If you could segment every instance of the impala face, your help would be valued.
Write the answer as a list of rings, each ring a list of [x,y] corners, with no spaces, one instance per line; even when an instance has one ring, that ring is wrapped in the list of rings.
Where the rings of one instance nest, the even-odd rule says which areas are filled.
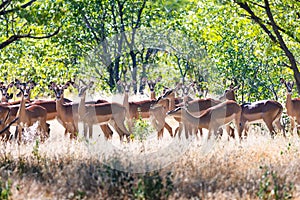
[[[286,82],[286,87],[289,94],[293,93],[292,92],[293,86],[294,86],[294,82]]]
[[[155,81],[150,80],[148,81],[147,82],[147,83],[151,92],[154,92],[155,88],[157,82]]]
[[[16,95],[19,96],[24,95],[22,96],[26,99],[28,99],[30,95],[30,91],[34,88],[36,84],[32,81],[30,81],[26,83],[19,83],[21,82],[17,80],[15,84],[15,85],[20,91],[21,92]]]

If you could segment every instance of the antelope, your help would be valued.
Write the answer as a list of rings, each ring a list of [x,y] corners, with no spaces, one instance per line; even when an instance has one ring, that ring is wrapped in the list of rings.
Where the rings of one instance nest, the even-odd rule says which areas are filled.
[[[9,117],[10,109],[6,106],[4,106],[0,104],[0,130],[2,130],[3,131],[0,137],[1,137],[3,141],[5,141],[9,140],[11,134],[9,130],[8,129],[4,130],[6,125],[6,121],[7,121]]]
[[[283,107],[282,106],[279,102],[272,100],[260,100],[262,101],[258,101],[251,103],[245,103],[241,105],[242,111],[240,123],[241,129],[241,131],[245,130],[245,137],[247,137],[247,133],[249,128],[247,124],[250,123],[254,123],[259,121],[263,121],[266,125],[272,137],[276,134],[276,132],[273,126],[273,124],[275,124],[279,130],[284,132],[283,133],[283,134],[285,138],[285,132],[280,122],[281,116],[283,111]],[[235,101],[235,92],[238,88],[239,87],[234,87],[231,85],[229,89],[225,90],[225,92],[221,99],[226,99]]]
[[[150,98],[152,99],[156,99],[155,91],[155,87],[157,83],[161,81],[162,77],[160,76],[155,80],[147,80],[147,83],[149,87],[150,91]]]
[[[205,110],[211,107],[221,103],[221,101],[216,100],[209,98],[205,99],[198,99],[190,101],[187,102],[187,107],[188,111],[194,115],[194,116],[198,116],[202,114]],[[165,99],[169,100],[169,111],[173,110],[177,107],[184,106],[184,104],[175,104],[175,90],[177,89],[169,89],[171,90],[167,90],[161,99]],[[182,120],[180,115],[177,116],[174,116],[174,119],[179,122],[180,125],[179,126],[175,131],[175,135],[179,132],[180,134],[183,128],[182,123],[181,125]],[[188,129],[187,132],[191,132],[192,131]],[[202,132],[200,128],[200,133]],[[189,127],[185,127],[186,129]]]
[[[0,83],[1,95],[2,93],[1,104],[2,106],[6,106],[9,110],[9,115],[7,117],[7,121],[6,119],[5,123],[9,123],[15,119],[17,115],[17,113],[19,109],[20,101],[9,102],[10,98],[11,100],[13,96],[13,94],[8,94],[8,89],[14,86],[14,82],[11,82],[9,85],[5,86],[3,82]],[[27,103],[27,100],[26,101]]]
[[[291,124],[291,129],[293,134],[295,128],[299,129],[298,128],[298,126],[295,126],[295,125],[300,123],[300,112],[299,114],[300,108],[300,99],[298,98],[291,99],[292,94],[292,90],[294,85],[294,82],[287,82],[283,79],[281,77],[280,81],[283,85],[284,83],[287,91],[286,102],[285,107],[286,105],[287,115],[289,116]]]
[[[240,138],[241,138],[241,132],[239,124],[240,123],[241,107],[234,101],[229,100],[219,104],[215,106],[209,108],[204,111],[201,115],[197,117],[193,115],[189,112],[187,108],[183,107],[179,107],[175,109],[168,112],[167,115],[176,117],[180,117],[183,123],[187,126],[194,130],[204,128],[209,130],[208,140],[213,132],[215,136],[218,136],[218,129],[222,126],[234,121]]]
[[[80,101],[78,109],[79,119],[79,120],[84,122],[83,124],[84,126],[84,135],[86,138],[87,134],[87,129],[89,124],[88,123],[84,123],[88,120],[85,117],[87,110],[86,112],[86,107],[91,106],[102,103],[108,103],[107,101],[103,100],[99,100],[95,103],[91,103],[87,105],[85,99],[86,95],[86,91],[93,86],[93,84],[95,83],[91,82],[88,84],[87,85],[84,81],[80,80],[84,85],[83,87],[79,87],[77,84],[73,83],[72,82],[73,87],[77,88],[79,92]],[[111,139],[113,132],[108,125],[109,124],[101,124],[100,127],[104,134],[106,139]],[[92,138],[92,126],[90,126],[89,133],[89,138]],[[101,103],[98,103],[99,102]]]
[[[140,101],[130,102],[129,101],[129,94],[130,84],[123,83],[122,85],[124,90],[124,96],[123,105],[126,109],[126,117],[128,121],[128,125],[131,133],[131,129],[133,126],[133,121],[131,120],[136,119],[143,118],[143,119],[151,117],[151,121],[154,126],[158,132],[158,138],[162,138],[164,126],[167,129],[170,134],[171,137],[173,137],[172,129],[169,124],[166,123],[164,117],[166,112],[165,111],[165,106],[167,102],[166,101],[158,103],[161,105],[152,106],[157,103],[157,100],[153,99]]]
[[[65,85],[57,85],[56,83],[52,82],[51,82],[49,86],[49,89],[53,90],[55,94],[56,98],[56,106],[57,116],[56,118],[61,125],[65,128],[65,137],[69,131],[70,135],[70,139],[74,139],[77,137],[78,129],[78,104],[64,104],[64,90],[68,88],[70,84],[68,81]]]
[[[22,132],[22,128],[27,125],[28,126],[32,126],[33,124],[34,123],[38,121],[39,123],[39,127],[41,131],[41,136],[40,134],[41,141],[43,141],[47,138],[49,137],[49,128],[47,125],[46,121],[47,113],[46,109],[42,107],[37,105],[33,105],[28,107],[25,107],[25,98],[28,98],[30,91],[34,86],[35,84],[32,82],[30,82],[30,86],[28,86],[28,83],[20,83],[18,80],[15,84],[15,85],[20,91],[21,96],[22,96],[17,116],[19,118],[17,122],[18,126],[17,131],[18,129],[18,141],[20,144],[21,140]]]
[[[16,122],[19,118],[17,116],[16,118],[6,125],[1,123],[0,126],[0,137],[2,137],[2,141],[6,142],[11,139],[11,135],[9,129],[12,124]]]

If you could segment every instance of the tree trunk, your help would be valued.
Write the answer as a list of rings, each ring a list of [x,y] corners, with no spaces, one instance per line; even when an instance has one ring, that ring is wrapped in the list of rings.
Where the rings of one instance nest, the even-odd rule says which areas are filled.
[[[132,49],[130,52],[130,54],[132,61],[132,79],[135,84],[134,83],[133,88],[134,94],[137,94],[137,83],[136,85],[137,81],[137,66],[136,55]]]

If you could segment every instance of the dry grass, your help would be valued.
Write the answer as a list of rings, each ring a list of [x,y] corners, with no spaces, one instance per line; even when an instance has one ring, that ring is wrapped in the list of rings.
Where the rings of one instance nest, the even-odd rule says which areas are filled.
[[[300,172],[299,168],[300,160],[300,141],[297,136],[286,138],[279,136],[272,140],[269,136],[252,131],[248,139],[241,142],[224,138],[219,141],[211,140],[207,142],[205,140],[193,138],[188,140],[184,139],[180,140],[170,138],[166,133],[162,141],[157,141],[155,134],[150,135],[146,141],[142,143],[135,141],[130,144],[121,144],[116,133],[111,141],[106,142],[102,136],[94,135],[94,140],[87,142],[82,139],[71,141],[63,136],[63,128],[54,120],[51,124],[52,132],[50,138],[43,144],[38,145],[34,142],[19,146],[14,143],[1,146],[0,160],[2,189],[6,188],[4,183],[10,183],[11,199],[89,199],[150,198],[173,199],[189,199],[194,197],[198,199],[258,199],[258,193],[275,200],[276,187],[280,191],[277,193],[284,196],[284,191],[295,199],[300,198]],[[293,184],[289,190],[289,183]]]

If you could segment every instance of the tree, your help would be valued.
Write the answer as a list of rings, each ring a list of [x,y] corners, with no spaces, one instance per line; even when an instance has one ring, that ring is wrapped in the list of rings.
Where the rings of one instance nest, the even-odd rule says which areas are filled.
[[[2,27],[0,33],[0,49],[4,48],[12,43],[25,38],[38,39],[43,39],[52,37],[58,34],[60,30],[60,26],[57,27],[47,23],[49,19],[57,17],[53,13],[57,14],[55,9],[58,9],[52,6],[53,10],[46,10],[42,3],[35,0],[31,0],[27,2],[23,1],[5,0],[0,5],[0,27]]]
[[[299,48],[300,42],[299,19],[300,1],[274,1],[264,0],[262,5],[261,1],[248,1],[234,0],[234,2],[242,8],[247,14],[242,14],[247,18],[249,18],[259,25],[276,47],[279,47],[284,53],[286,57],[284,65],[289,68],[292,69],[294,78],[295,79],[298,91],[298,94],[300,94],[300,73],[297,65],[299,61],[297,61],[295,56],[297,48],[293,47],[293,45]]]

